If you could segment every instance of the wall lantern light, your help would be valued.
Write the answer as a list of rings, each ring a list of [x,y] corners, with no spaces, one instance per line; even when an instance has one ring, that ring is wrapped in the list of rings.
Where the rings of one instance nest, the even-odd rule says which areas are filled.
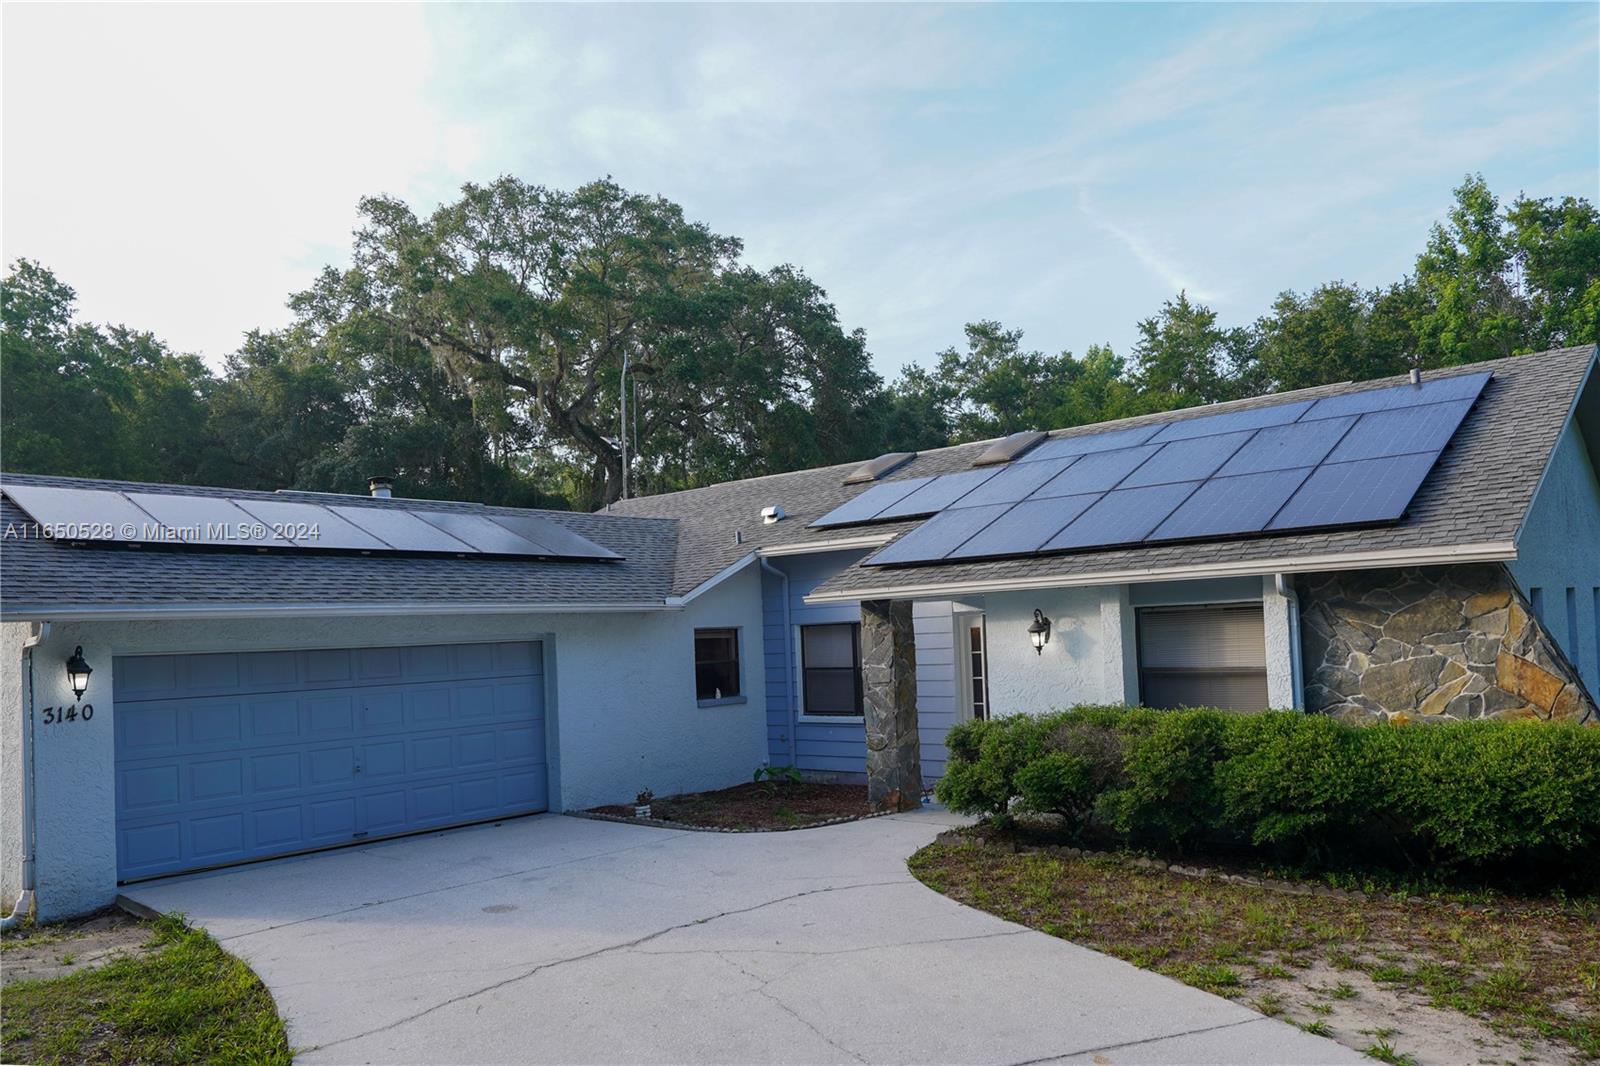
[[[73,654],[65,663],[69,684],[77,698],[81,698],[86,690],[92,669],[83,657],[83,650],[81,646],[77,646]]]
[[[1051,620],[1042,614],[1041,610],[1036,608],[1033,613],[1034,620],[1027,629],[1033,646],[1037,654],[1042,655],[1042,649],[1050,640]]]

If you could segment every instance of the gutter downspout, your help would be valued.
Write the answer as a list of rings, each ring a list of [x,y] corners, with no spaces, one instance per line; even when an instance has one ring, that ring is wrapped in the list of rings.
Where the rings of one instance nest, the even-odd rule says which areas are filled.
[[[21,744],[22,780],[20,794],[20,826],[23,848],[22,889],[11,913],[0,920],[0,932],[17,927],[33,909],[35,896],[35,860],[34,801],[33,793],[34,767],[32,732],[35,699],[33,663],[33,649],[49,635],[52,623],[43,620],[23,643],[23,654],[26,659],[26,698],[22,709]]]
[[[765,556],[758,556],[761,567],[766,572],[774,575],[781,581],[784,625],[783,637],[786,671],[787,721],[786,725],[789,766],[795,766],[797,761],[797,739],[795,735],[797,722],[797,692],[794,657],[794,637],[792,624],[789,575],[782,570],[773,566]]]
[[[1295,710],[1304,711],[1302,648],[1300,632],[1300,604],[1291,579],[1285,573],[1274,573],[1275,591],[1286,600],[1289,632],[1293,705]]]

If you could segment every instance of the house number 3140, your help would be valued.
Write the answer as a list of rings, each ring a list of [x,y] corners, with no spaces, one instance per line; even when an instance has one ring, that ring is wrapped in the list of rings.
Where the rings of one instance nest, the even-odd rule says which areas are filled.
[[[92,704],[86,703],[80,706],[74,705],[63,707],[45,707],[42,712],[44,724],[58,724],[76,721],[90,721],[95,713]]]

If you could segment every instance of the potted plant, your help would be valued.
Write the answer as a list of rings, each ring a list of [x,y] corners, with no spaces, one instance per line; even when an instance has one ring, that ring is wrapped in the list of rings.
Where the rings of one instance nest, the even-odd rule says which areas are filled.
[[[634,810],[636,818],[647,819],[652,818],[652,811],[651,806],[654,796],[653,792],[649,789],[645,789],[636,794],[636,801]]]

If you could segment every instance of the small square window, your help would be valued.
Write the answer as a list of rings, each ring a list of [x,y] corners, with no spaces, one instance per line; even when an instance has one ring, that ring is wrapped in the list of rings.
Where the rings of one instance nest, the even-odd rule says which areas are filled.
[[[731,698],[741,695],[738,630],[731,628],[697,629],[695,633],[695,667],[697,700],[710,700]]]

